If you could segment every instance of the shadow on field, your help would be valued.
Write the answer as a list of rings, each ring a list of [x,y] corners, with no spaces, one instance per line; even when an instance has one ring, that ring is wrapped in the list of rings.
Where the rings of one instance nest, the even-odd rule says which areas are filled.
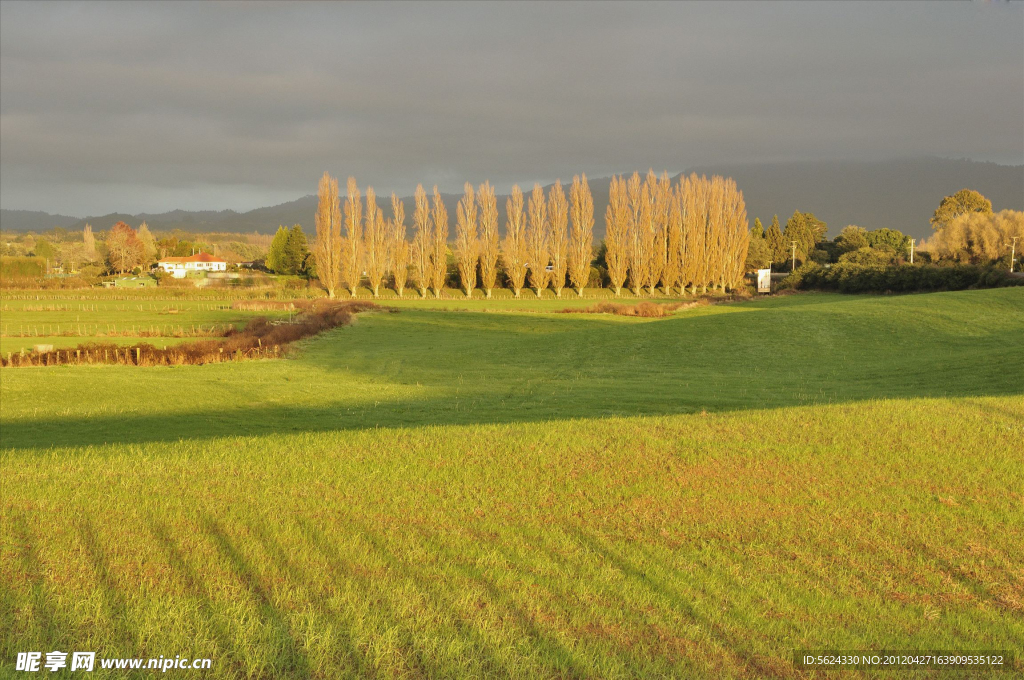
[[[595,555],[600,562],[611,565],[669,607],[700,627],[716,642],[722,653],[734,656],[739,666],[752,669],[756,677],[775,677],[786,669],[775,668],[756,655],[744,651],[749,645],[749,641],[742,639],[725,628],[720,621],[715,621],[699,613],[693,605],[669,583],[653,575],[640,564],[620,554],[597,536],[578,529],[570,529],[569,534],[578,544]]]
[[[263,619],[274,629],[274,639],[284,645],[281,662],[283,667],[296,670],[303,677],[309,677],[309,664],[306,656],[289,627],[286,617],[275,607],[271,594],[261,581],[257,572],[237,549],[235,544],[214,518],[208,515],[203,517],[203,529],[228,562],[236,578],[250,595],[258,603]]]
[[[216,438],[443,425],[502,424],[613,417],[658,416],[842,403],[873,399],[956,398],[1024,394],[1020,348],[1022,296],[997,298],[979,311],[970,295],[950,298],[921,296],[870,298],[847,296],[800,296],[743,305],[744,310],[773,313],[697,313],[650,321],[493,313],[409,311],[374,316],[309,342],[294,360],[138,370],[127,383],[121,368],[27,369],[17,377],[46,370],[45,379],[75,391],[73,407],[39,416],[20,394],[16,410],[5,407],[0,450],[200,440]],[[102,415],[78,415],[95,404],[106,406]],[[138,390],[137,402],[114,393]],[[137,406],[148,399],[157,402],[151,412]]]
[[[104,604],[106,620],[110,622],[112,631],[119,647],[124,650],[133,650],[142,649],[139,644],[127,618],[129,607],[122,593],[123,587],[113,578],[106,554],[98,540],[91,522],[87,516],[81,516],[78,529],[81,541],[96,577],[97,585]]]
[[[165,522],[150,516],[149,523],[150,532],[156,540],[156,544],[163,550],[168,566],[185,594],[197,603],[197,608],[203,619],[211,629],[217,648],[209,655],[218,659],[218,664],[226,665],[240,677],[244,676],[248,669],[234,653],[234,645],[230,631],[224,625],[222,621],[215,616],[216,607],[210,598],[203,579],[190,564],[184,553]]]

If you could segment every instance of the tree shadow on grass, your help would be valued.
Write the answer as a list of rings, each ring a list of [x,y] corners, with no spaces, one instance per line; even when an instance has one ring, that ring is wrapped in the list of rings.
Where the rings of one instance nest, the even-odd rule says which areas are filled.
[[[604,401],[592,397],[580,400],[569,385],[560,395],[547,384],[540,389],[525,383],[513,389],[522,390],[520,405],[509,403],[517,397],[506,385],[499,396],[488,390],[461,390],[458,396],[446,389],[442,396],[426,399],[382,401],[371,404],[327,403],[322,405],[208,409],[192,412],[30,419],[4,422],[1,450],[37,449],[41,452],[51,448],[154,443],[172,444],[229,437],[254,437],[434,426],[502,425],[616,417],[652,417],[711,412],[726,412],[855,402],[870,399],[888,399],[1015,396],[1022,392],[1007,388],[948,390],[939,388],[918,390],[918,394],[908,395],[905,390],[879,390],[872,394],[843,398],[825,393],[802,393],[790,398],[771,399],[770,386],[759,392],[756,386],[751,386],[748,398],[738,399],[725,395],[663,396],[610,392]]]
[[[779,669],[774,667],[772,663],[756,654],[746,651],[748,647],[747,641],[726,629],[721,622],[713,620],[702,614],[673,586],[648,572],[643,566],[620,554],[612,547],[606,544],[597,536],[579,529],[570,529],[569,533],[580,545],[597,556],[599,560],[615,567],[627,577],[641,586],[672,609],[698,625],[714,639],[722,651],[732,656],[740,666],[753,671],[757,677],[776,677],[779,673]]]
[[[90,561],[104,605],[109,630],[113,633],[118,648],[124,651],[126,655],[135,654],[145,656],[147,650],[142,649],[136,635],[129,625],[128,618],[129,607],[122,593],[124,588],[113,578],[107,557],[96,535],[90,519],[84,515],[80,518],[78,528],[81,542]],[[112,655],[115,650],[108,650]]]
[[[451,616],[453,632],[473,649],[473,658],[481,663],[485,677],[497,677],[513,675],[513,669],[506,668],[499,659],[491,643],[484,638],[472,622],[463,620],[458,614],[455,596],[459,591],[452,588],[441,580],[428,578],[429,572],[391,549],[371,527],[356,518],[348,518],[346,526],[386,567],[391,576],[400,582],[412,584],[431,610],[439,617]],[[453,673],[460,669],[445,669],[431,668],[424,663],[430,658],[413,647],[413,657],[419,661],[418,671],[423,672],[426,676]]]
[[[275,660],[275,670],[286,670],[300,677],[310,677],[310,672],[308,659],[292,632],[287,619],[274,603],[273,595],[262,582],[257,572],[238,550],[233,542],[217,521],[211,515],[205,515],[202,522],[204,531],[226,559],[238,580],[260,608],[263,620],[271,625],[275,638],[281,643],[280,657]]]
[[[185,592],[197,602],[199,612],[205,622],[211,627],[219,653],[216,657],[219,666],[228,666],[239,678],[248,675],[248,671],[241,659],[236,656],[233,642],[230,633],[217,619],[214,614],[214,607],[207,590],[203,585],[203,580],[189,563],[167,526],[162,520],[151,518],[149,522],[150,532],[164,552],[168,563],[173,573],[184,587]]]
[[[19,631],[21,639],[43,639],[62,643],[71,630],[63,621],[59,621],[58,608],[49,595],[46,582],[46,572],[40,559],[38,539],[22,511],[13,511],[9,517],[13,541],[12,551],[17,553],[24,579],[24,583],[4,583],[0,588],[0,624],[4,629],[3,646],[13,655],[17,650],[7,647],[14,642],[16,607],[16,589],[25,592],[25,603],[30,606],[31,617]]]
[[[520,632],[529,638],[532,648],[542,655],[542,663],[547,664],[549,671],[560,677],[589,677],[594,674],[578,659],[576,654],[556,638],[543,630],[534,617],[517,604],[513,598],[481,569],[467,562],[465,554],[452,546],[436,533],[422,530],[416,533],[421,542],[434,554],[441,558],[446,566],[457,573],[461,579],[474,584],[484,591],[491,606],[506,615]],[[472,623],[463,623],[461,627],[467,629],[474,640],[482,640]],[[409,574],[414,577],[416,572],[410,569]],[[516,674],[508,670],[503,671],[510,675]]]

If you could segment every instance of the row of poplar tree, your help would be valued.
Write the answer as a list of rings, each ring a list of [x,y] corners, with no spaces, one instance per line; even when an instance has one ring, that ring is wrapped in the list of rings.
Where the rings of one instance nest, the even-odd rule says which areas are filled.
[[[634,293],[653,292],[659,284],[665,292],[737,287],[743,275],[749,235],[743,195],[730,178],[689,176],[673,184],[665,172],[660,178],[652,171],[646,176],[612,177],[606,216],[605,259],[612,288],[618,296],[627,283]],[[453,252],[462,289],[469,296],[479,283],[487,298],[498,284],[499,262],[515,298],[528,285],[539,295],[550,286],[558,297],[568,283],[581,297],[590,277],[593,255],[594,201],[585,175],[574,177],[567,194],[558,180],[547,192],[537,183],[528,198],[516,184],[505,204],[505,237],[499,237],[499,212],[494,188],[488,181],[476,188],[467,182],[457,206]],[[364,276],[375,298],[390,274],[399,297],[411,282],[425,298],[429,290],[439,297],[447,279],[449,215],[436,185],[430,200],[421,184],[416,187],[412,220],[413,238],[408,241],[404,204],[393,192],[391,196],[392,217],[386,220],[371,186],[366,190],[365,203],[355,178],[349,178],[343,206],[337,180],[325,172],[320,182],[313,255],[317,277],[332,298],[344,288],[354,295]]]

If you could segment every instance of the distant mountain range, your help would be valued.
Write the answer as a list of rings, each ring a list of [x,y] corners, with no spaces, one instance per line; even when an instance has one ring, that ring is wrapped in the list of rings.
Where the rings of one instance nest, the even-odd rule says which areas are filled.
[[[854,224],[870,229],[895,228],[920,239],[930,233],[929,219],[942,198],[966,187],[979,191],[991,200],[995,210],[1009,209],[1024,210],[1024,165],[1009,166],[966,160],[925,158],[877,162],[834,161],[696,166],[685,173],[732,176],[745,196],[749,220],[760,217],[766,228],[776,213],[782,224],[796,210],[813,213],[829,225],[829,234],[835,236],[845,225]],[[136,226],[145,220],[153,231],[272,233],[281,225],[301,224],[307,232],[312,232],[317,196],[307,195],[290,202],[240,213],[233,211],[191,211],[177,210],[156,214],[115,214],[82,218],[19,210],[0,210],[0,230],[41,232],[57,226],[77,231],[89,223],[97,230],[109,229],[118,220]],[[602,238],[610,178],[589,178],[595,206],[595,238]],[[458,194],[442,194],[453,223]],[[412,197],[403,198],[409,223],[412,212]],[[390,198],[380,196],[377,201],[390,214]],[[505,196],[500,196],[499,207],[503,218]],[[533,187],[523,186],[525,194]]]

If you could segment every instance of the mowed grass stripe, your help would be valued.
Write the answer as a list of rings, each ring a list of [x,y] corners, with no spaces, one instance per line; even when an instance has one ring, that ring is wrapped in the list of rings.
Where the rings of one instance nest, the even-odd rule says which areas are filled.
[[[338,669],[354,673],[623,675],[692,672],[745,676],[787,673],[790,647],[902,647],[1013,646],[1024,634],[1020,607],[1024,530],[1019,511],[1024,476],[1013,446],[1024,434],[1024,399],[888,401],[716,414],[505,425],[437,427],[272,436],[133,446],[113,455],[107,448],[54,450],[44,464],[29,452],[6,457],[2,474],[15,495],[5,500],[4,538],[10,645],[92,646],[127,655],[183,649],[222,659],[221,671],[260,668],[268,675],[330,677]]]

